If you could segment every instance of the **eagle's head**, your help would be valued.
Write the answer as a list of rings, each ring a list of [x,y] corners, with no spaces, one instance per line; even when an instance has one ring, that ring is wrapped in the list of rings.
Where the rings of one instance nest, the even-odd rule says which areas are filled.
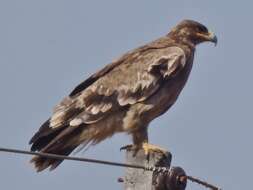
[[[181,22],[177,25],[177,26],[173,28],[169,34],[173,38],[177,40],[193,43],[195,45],[196,45],[203,42],[211,42],[215,43],[216,46],[217,42],[217,38],[216,35],[208,30],[206,27],[207,26],[202,25],[202,24],[192,20],[185,20]]]

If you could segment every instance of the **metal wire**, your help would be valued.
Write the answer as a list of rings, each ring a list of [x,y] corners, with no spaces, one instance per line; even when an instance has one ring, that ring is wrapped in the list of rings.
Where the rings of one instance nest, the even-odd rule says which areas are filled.
[[[109,165],[123,167],[133,168],[137,169],[141,169],[145,170],[152,171],[152,169],[144,166],[129,164],[127,164],[115,162],[101,160],[93,159],[79,157],[75,157],[60,155],[48,153],[39,152],[27,151],[17,149],[1,148],[0,147],[0,152],[6,152],[22,154],[31,155],[41,156],[44,157],[57,159],[64,160],[68,160],[85,162],[101,164],[105,165]]]
[[[213,190],[221,190],[221,188],[219,188],[213,185],[203,181],[194,177],[190,176],[186,176],[188,180],[189,180],[196,183],[204,186]]]
[[[92,159],[80,157],[75,157],[60,155],[48,153],[40,152],[27,151],[23,150],[16,149],[2,148],[0,146],[0,152],[5,152],[21,154],[29,155],[33,155],[50,158],[56,159],[67,160],[78,161],[91,163],[95,163],[99,164],[115,166],[122,167],[126,167],[130,168],[141,169],[154,172],[155,171],[163,173],[168,173],[171,171],[170,170],[164,167],[141,166],[141,165],[128,164],[116,162],[106,161],[104,160]],[[213,190],[221,190],[221,189],[217,187],[199,179],[195,178],[191,176],[186,176],[187,179],[191,181],[204,186]]]

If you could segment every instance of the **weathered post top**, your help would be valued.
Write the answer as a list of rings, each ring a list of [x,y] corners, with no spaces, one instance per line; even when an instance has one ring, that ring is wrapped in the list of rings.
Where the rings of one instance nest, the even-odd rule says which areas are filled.
[[[186,186],[186,179],[178,178],[181,176],[185,176],[185,172],[181,168],[177,167],[178,168],[172,168],[170,173],[162,173],[147,171],[131,168],[127,168],[125,176],[123,180],[124,182],[124,189],[127,190],[184,190]],[[156,152],[151,152],[148,159],[143,150],[139,150],[136,154],[130,150],[126,150],[126,160],[127,164],[142,165],[148,167],[156,166],[159,167],[165,167],[169,169],[171,164],[172,156],[170,152],[167,152],[167,154]]]

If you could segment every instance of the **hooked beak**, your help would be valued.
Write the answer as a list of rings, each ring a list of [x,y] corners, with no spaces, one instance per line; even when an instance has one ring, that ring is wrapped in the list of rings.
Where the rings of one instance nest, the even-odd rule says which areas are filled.
[[[200,33],[196,33],[198,34],[196,35],[204,41],[209,41],[214,43],[215,45],[216,46],[218,42],[217,36],[212,32],[208,32],[207,34]]]
[[[218,42],[217,36],[212,32],[209,32],[208,35],[208,39],[206,40],[210,40],[209,41],[214,43],[215,45],[216,46]]]

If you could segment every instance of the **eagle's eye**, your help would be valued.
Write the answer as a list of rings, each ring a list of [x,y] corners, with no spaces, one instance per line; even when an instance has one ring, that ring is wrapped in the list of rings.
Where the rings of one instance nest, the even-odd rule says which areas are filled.
[[[198,28],[198,32],[203,33],[208,33],[208,29],[204,26],[199,26]]]

